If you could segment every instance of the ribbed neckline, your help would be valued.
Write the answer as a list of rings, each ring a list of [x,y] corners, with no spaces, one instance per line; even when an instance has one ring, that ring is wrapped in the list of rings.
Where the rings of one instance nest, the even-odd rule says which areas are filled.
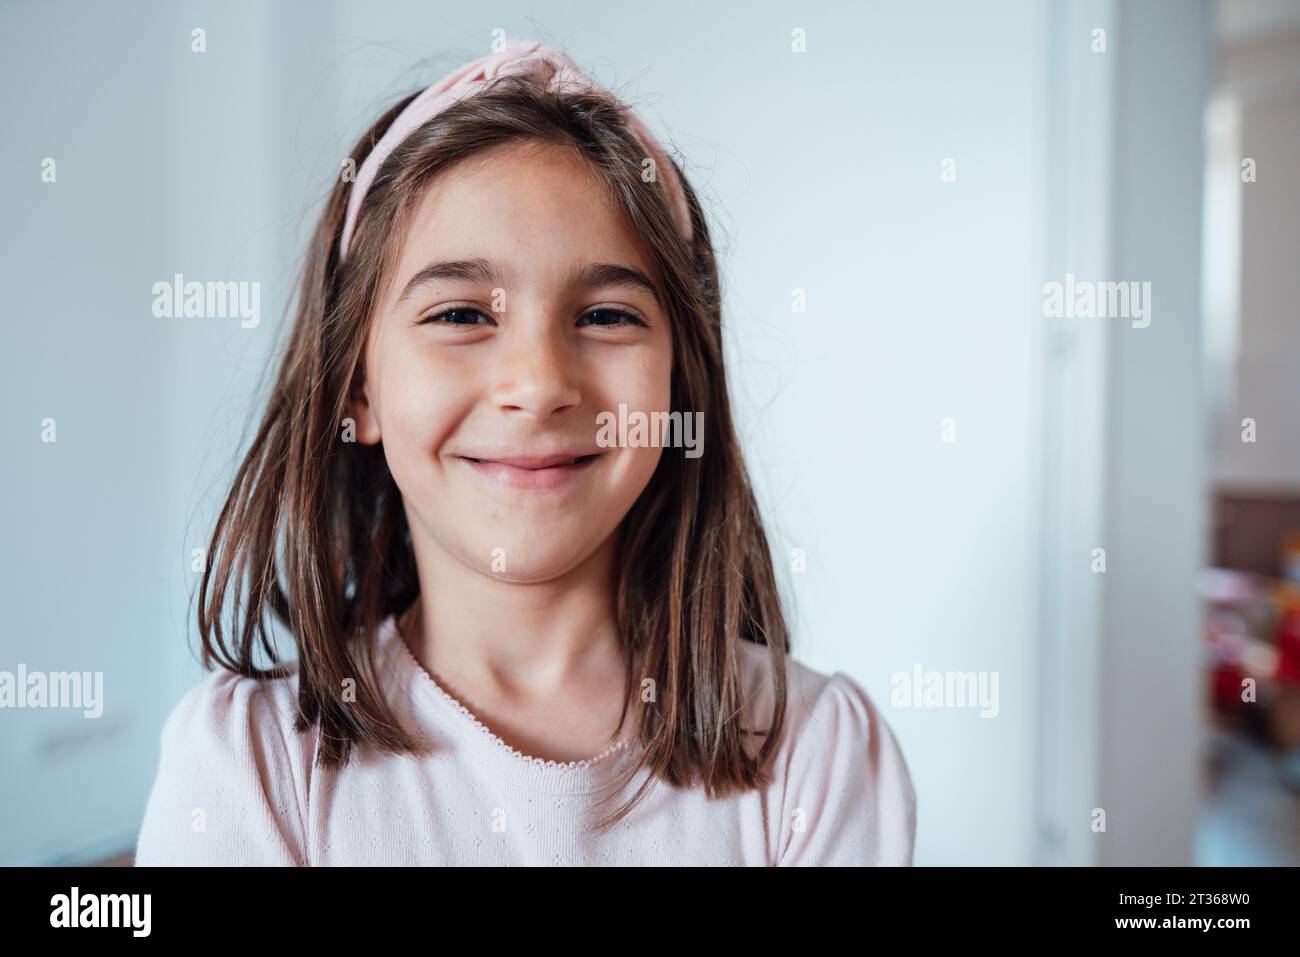
[[[568,794],[591,793],[610,784],[615,770],[620,769],[631,751],[630,727],[625,730],[621,739],[597,755],[577,761],[559,762],[525,754],[507,743],[478,718],[472,710],[441,686],[416,658],[398,628],[395,616],[391,616],[380,625],[380,646],[390,643],[396,647],[395,659],[399,662],[413,694],[429,704],[429,715],[440,727],[457,740],[474,748],[476,755],[488,762],[509,780],[532,790]]]

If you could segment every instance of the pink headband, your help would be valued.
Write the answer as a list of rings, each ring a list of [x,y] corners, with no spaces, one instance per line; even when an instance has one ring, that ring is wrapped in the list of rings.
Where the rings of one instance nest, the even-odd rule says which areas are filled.
[[[473,61],[447,75],[416,96],[391,124],[361,165],[350,192],[340,243],[340,261],[345,259],[363,200],[384,161],[416,129],[454,103],[479,91],[493,78],[510,75],[525,76],[542,88],[562,92],[600,92],[614,98],[587,77],[567,55],[531,41],[507,38],[503,49]],[[624,111],[630,130],[655,163],[656,171],[667,190],[678,228],[689,242],[692,235],[690,216],[683,188],[676,170],[640,119],[625,105],[619,104]]]

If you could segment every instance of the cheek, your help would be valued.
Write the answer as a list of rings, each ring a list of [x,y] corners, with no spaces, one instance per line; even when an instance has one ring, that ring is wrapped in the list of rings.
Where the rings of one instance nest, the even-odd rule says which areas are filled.
[[[667,347],[629,356],[602,365],[599,374],[599,408],[617,417],[620,405],[626,406],[627,412],[670,412],[672,359]],[[657,445],[630,445],[618,450],[617,467],[613,472],[613,481],[620,507],[628,508],[649,482],[664,454],[680,454],[679,450],[661,448]]]
[[[653,348],[615,356],[598,364],[593,373],[601,408],[616,413],[620,403],[625,404],[629,410],[638,410],[646,412],[670,411],[672,358],[666,345],[661,344]]]
[[[385,453],[399,483],[409,467],[418,467],[436,457],[437,451],[463,415],[471,395],[463,376],[453,367],[445,367],[417,349],[400,350],[389,358],[379,373],[380,391],[380,421]]]

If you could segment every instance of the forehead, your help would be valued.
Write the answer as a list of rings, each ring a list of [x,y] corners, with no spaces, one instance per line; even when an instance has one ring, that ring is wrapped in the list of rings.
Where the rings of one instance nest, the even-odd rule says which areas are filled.
[[[505,144],[465,160],[438,174],[424,191],[407,222],[395,278],[397,284],[431,261],[480,258],[496,261],[521,280],[540,282],[591,261],[622,263],[649,273],[649,262],[638,239],[622,217],[614,201],[589,165],[571,149],[555,144],[531,141]]]

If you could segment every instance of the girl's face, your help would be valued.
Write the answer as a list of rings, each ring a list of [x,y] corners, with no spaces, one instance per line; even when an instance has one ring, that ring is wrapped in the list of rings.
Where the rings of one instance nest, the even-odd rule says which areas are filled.
[[[504,146],[472,158],[437,177],[413,212],[399,263],[370,323],[361,389],[353,407],[360,442],[383,442],[387,461],[404,501],[418,555],[434,548],[488,574],[514,581],[544,581],[573,570],[605,543],[648,483],[662,454],[659,447],[602,448],[599,413],[669,412],[672,353],[671,328],[640,247],[583,161],[565,148],[531,142]]]

